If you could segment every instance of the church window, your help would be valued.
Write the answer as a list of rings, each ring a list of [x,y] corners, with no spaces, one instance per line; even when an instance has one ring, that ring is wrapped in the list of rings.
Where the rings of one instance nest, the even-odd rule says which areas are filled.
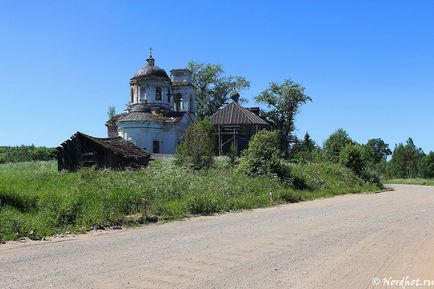
[[[130,90],[131,94],[131,103],[134,103],[134,90],[132,86],[131,88],[131,92]]]
[[[160,153],[160,142],[158,140],[154,140],[153,143],[153,153]]]
[[[171,96],[170,89],[168,89],[167,92],[167,100],[170,104],[171,100]]]
[[[174,98],[175,104],[175,110],[179,112],[180,111],[181,111],[182,95],[180,93],[176,93],[178,94],[175,94]]]
[[[161,101],[161,87],[156,87],[156,101]]]
[[[143,87],[140,87],[140,100],[142,100],[142,101],[146,99],[146,89],[143,85]]]

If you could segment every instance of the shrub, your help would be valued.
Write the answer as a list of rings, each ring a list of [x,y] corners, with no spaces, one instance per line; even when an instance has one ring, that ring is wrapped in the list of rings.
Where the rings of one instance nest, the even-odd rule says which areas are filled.
[[[273,177],[277,176],[283,178],[285,177],[286,171],[282,164],[279,138],[277,132],[273,131],[262,130],[253,135],[249,143],[248,149],[244,150],[242,154],[242,158],[239,166],[241,171],[251,176],[269,176]]]
[[[362,178],[366,182],[376,185],[381,188],[382,186],[379,176],[374,167],[369,166],[369,162],[366,158],[366,154],[364,146],[356,144],[347,144],[341,151],[339,157],[339,163],[344,166],[352,170],[354,174]]]
[[[348,168],[352,170],[356,175],[361,176],[362,176],[367,162],[364,156],[364,151],[362,146],[354,144],[348,144],[340,151],[339,158],[339,163]]]
[[[209,121],[205,119],[189,126],[183,136],[181,144],[178,145],[175,155],[177,164],[188,166],[196,170],[211,167],[212,163],[213,163],[214,149],[213,126]]]

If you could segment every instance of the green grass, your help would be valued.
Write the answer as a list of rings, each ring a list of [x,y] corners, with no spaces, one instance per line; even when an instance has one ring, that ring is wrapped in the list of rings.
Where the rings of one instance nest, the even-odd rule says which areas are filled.
[[[408,184],[421,185],[434,186],[434,179],[413,178],[412,178],[407,178],[409,179],[389,179],[384,181],[384,183],[389,184]]]
[[[214,168],[206,171],[192,171],[175,166],[170,158],[162,161],[154,161],[146,168],[136,171],[98,171],[91,169],[84,169],[75,173],[57,172],[55,161],[43,162],[11,163],[0,165],[0,240],[11,240],[27,237],[34,239],[68,231],[73,232],[83,232],[97,224],[115,224],[124,223],[140,211],[140,198],[148,200],[150,213],[166,220],[177,219],[193,214],[206,215],[236,210],[264,207],[276,204],[301,201],[347,193],[376,191],[380,188],[365,183],[347,169],[334,164],[317,164],[291,165],[292,174],[308,189],[301,191],[292,189],[277,179],[262,177],[248,177],[230,166],[226,159],[218,159]],[[272,192],[273,203],[270,204],[269,192]]]

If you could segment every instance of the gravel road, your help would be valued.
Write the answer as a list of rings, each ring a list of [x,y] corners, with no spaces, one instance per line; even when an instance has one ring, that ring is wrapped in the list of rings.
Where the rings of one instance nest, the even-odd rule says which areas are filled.
[[[199,217],[183,221],[109,232],[99,232],[51,241],[18,243],[11,242],[0,246],[0,288],[335,288],[402,288],[389,283],[408,276],[408,280],[419,279],[434,280],[434,188],[408,185],[394,185],[395,190],[376,194],[353,194],[301,203],[209,217]],[[434,288],[434,281],[432,285],[418,288]]]

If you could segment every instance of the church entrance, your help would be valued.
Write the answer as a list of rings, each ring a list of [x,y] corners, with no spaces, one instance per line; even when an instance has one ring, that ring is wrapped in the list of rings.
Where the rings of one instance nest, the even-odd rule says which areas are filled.
[[[160,142],[156,140],[154,140],[153,143],[153,153],[160,153]]]

